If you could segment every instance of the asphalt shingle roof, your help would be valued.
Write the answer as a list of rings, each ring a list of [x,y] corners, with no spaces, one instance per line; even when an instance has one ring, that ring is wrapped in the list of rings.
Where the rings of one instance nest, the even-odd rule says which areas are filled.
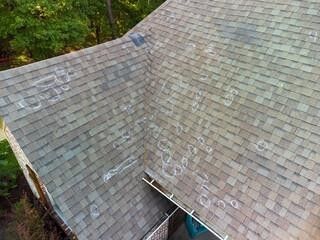
[[[168,207],[167,202],[142,182],[144,149],[143,142],[145,120],[143,103],[145,62],[144,51],[140,52],[136,50],[133,43],[127,36],[121,39],[77,52],[0,73],[1,103],[0,111],[13,135],[45,185],[53,200],[54,207],[80,239],[140,239],[161,217]]]
[[[319,93],[319,43],[318,34],[320,23],[319,13],[320,1],[234,1],[172,1],[155,17],[153,29],[163,46],[155,53],[156,57],[150,68],[154,79],[147,88],[147,112],[154,117],[150,128],[145,149],[148,155],[147,172],[189,209],[194,209],[196,214],[210,227],[229,239],[320,239],[320,175],[320,153],[317,146],[320,138],[319,111],[320,104]]]
[[[319,49],[320,1],[281,1],[171,0],[164,4],[123,38],[85,50],[0,73],[0,112],[22,148],[43,180],[66,221],[84,239],[139,239],[160,216],[167,204],[140,182],[144,170],[188,208],[195,210],[195,214],[210,227],[228,239],[320,239],[320,153],[318,149],[320,134],[319,118],[320,114]],[[54,84],[43,77],[55,78]],[[66,70],[71,78],[64,78]]]

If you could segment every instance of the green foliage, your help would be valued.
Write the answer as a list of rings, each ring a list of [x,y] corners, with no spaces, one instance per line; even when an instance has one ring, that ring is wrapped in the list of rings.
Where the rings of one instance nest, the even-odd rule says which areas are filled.
[[[117,33],[119,37],[124,34],[133,27],[150,13],[165,1],[163,0],[113,0],[112,2],[113,6],[113,10],[116,20],[118,32]]]
[[[0,13],[5,15],[1,17],[0,28],[0,38],[5,39],[10,42],[12,49],[18,53],[24,53],[34,60],[39,60],[57,55],[63,53],[65,49],[69,47],[78,48],[83,44],[88,33],[88,29],[86,19],[81,18],[73,6],[73,0],[18,0],[10,1],[11,4],[5,4],[6,0],[2,0]]]
[[[114,18],[116,25],[116,37],[120,37],[124,34],[144,18],[166,0],[112,0],[112,10]],[[77,3],[77,7],[80,9],[81,13],[87,17],[91,31],[92,36],[91,40],[96,39],[96,42],[99,43],[106,40],[110,40],[111,36],[111,31],[108,20],[107,15],[107,9],[106,0],[79,0]]]
[[[100,43],[105,40],[109,40],[111,35],[110,36],[110,31],[107,18],[106,15],[107,10],[106,9],[106,0],[79,0],[75,5],[79,12],[83,17],[87,19],[88,26],[90,30],[90,34],[86,37],[89,42],[90,43],[86,45],[92,45],[96,43]]]
[[[24,196],[14,205],[13,210],[12,219],[7,228],[5,232],[4,239],[7,240],[50,240],[59,239],[58,233],[54,231],[50,232],[50,233],[46,231],[45,224],[44,220],[39,211],[31,205],[26,196]]]
[[[9,195],[9,191],[17,186],[17,178],[21,172],[21,170],[19,165],[10,147],[9,143],[5,140],[4,140],[0,142],[0,196],[4,197]]]
[[[108,17],[107,0],[0,0],[0,53],[8,53],[14,57],[15,64],[20,65],[31,61],[44,59],[65,53],[74,50],[86,47],[112,39],[111,25]],[[115,25],[115,37],[119,37],[124,34],[166,0],[112,0],[112,12]]]

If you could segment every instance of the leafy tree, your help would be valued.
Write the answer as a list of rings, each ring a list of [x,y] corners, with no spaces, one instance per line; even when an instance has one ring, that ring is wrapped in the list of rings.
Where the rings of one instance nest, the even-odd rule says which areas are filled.
[[[114,14],[115,22],[116,22],[117,36],[120,36],[124,34],[138,23],[166,0],[112,0],[112,10]]]
[[[100,43],[104,41],[116,38],[121,36],[124,34],[156,8],[165,1],[163,0],[79,0],[77,5],[80,10],[82,14],[86,16],[89,22],[89,26],[91,30],[91,36],[96,39],[95,43]]]
[[[36,60],[41,60],[71,51],[113,39],[123,35],[165,0],[0,0],[0,57],[9,55],[14,57],[19,61],[14,65],[21,65],[25,62]]]
[[[106,0],[80,0],[75,3],[76,7],[83,17],[87,19],[87,21],[90,32],[86,39],[88,40],[87,47],[89,45],[98,44],[106,40],[110,40],[112,36],[109,23],[108,22],[108,17],[106,13]]]
[[[0,37],[8,40],[13,50],[18,53],[23,53],[34,60],[38,60],[51,57],[62,53],[68,48],[80,48],[84,42],[85,38],[88,34],[87,20],[81,17],[74,7],[74,0],[14,0],[10,1],[6,0],[0,0],[2,2],[0,5],[0,13],[6,14],[1,18],[0,27]]]
[[[21,171],[20,167],[15,157],[9,144],[6,140],[4,140],[0,142],[0,197],[5,197],[9,195],[10,190],[16,187],[17,185],[17,178]]]
[[[106,0],[107,16],[108,18],[111,31],[112,38],[114,39],[115,37],[116,31],[115,24],[115,20],[113,16],[112,5],[112,0]]]

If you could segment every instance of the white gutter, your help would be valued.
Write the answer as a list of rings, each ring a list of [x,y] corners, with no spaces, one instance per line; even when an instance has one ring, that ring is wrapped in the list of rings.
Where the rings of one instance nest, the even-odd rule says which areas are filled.
[[[194,210],[193,210],[190,212],[174,200],[173,199],[173,194],[169,195],[171,196],[169,198],[165,193],[155,186],[154,187],[153,183],[155,180],[153,179],[149,182],[147,179],[143,178],[141,179],[144,181],[153,188],[159,192],[169,200],[181,209],[186,213],[190,215],[198,222],[204,226],[214,235],[220,240],[226,240],[228,239],[228,235],[227,235],[224,237],[223,237],[218,233],[209,227],[197,217],[194,214]]]

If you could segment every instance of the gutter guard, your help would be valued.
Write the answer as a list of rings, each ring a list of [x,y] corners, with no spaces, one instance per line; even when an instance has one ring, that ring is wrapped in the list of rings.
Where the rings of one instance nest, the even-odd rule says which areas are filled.
[[[153,237],[154,233],[155,233],[168,221],[169,221],[170,218],[178,211],[179,207],[176,207],[172,213],[171,214],[167,214],[166,212],[166,219],[152,232],[146,239],[144,238],[143,240],[149,240]]]

